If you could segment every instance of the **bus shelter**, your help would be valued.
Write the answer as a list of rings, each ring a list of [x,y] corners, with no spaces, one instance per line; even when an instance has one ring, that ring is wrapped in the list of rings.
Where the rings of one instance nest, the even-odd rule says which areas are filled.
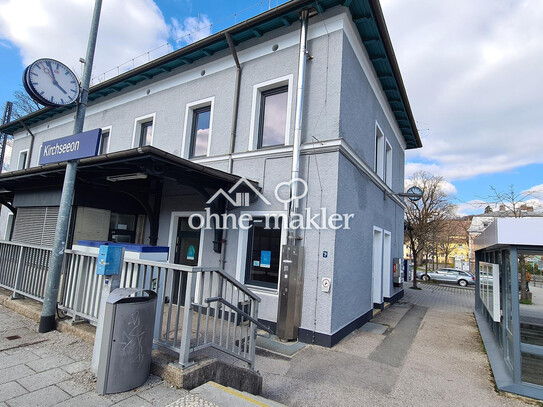
[[[477,321],[498,389],[505,391],[543,400],[543,281],[541,272],[543,268],[543,218],[528,217],[526,218],[498,218],[491,224],[474,240],[476,277],[475,315]]]

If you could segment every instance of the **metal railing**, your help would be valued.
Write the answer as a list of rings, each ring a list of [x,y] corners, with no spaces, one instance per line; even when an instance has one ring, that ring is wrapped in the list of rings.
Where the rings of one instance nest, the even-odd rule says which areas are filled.
[[[46,278],[51,249],[40,246],[7,242],[0,242],[0,287],[7,288],[13,292],[13,299],[22,295],[39,301],[43,301],[45,290]]]
[[[154,331],[154,341],[157,346],[172,350],[179,354],[179,362],[184,366],[189,366],[193,353],[212,347],[243,361],[254,367],[256,328],[267,329],[258,320],[258,304],[261,299],[239,282],[221,270],[210,268],[196,268],[164,262],[124,259],[119,286],[151,289],[157,292],[158,299]],[[71,317],[73,322],[84,320],[97,323],[103,283],[103,277],[95,274],[97,255],[67,249],[58,302],[60,307]],[[0,286],[13,291],[15,296],[23,295],[43,302],[46,274],[51,250],[48,248],[0,241]]]

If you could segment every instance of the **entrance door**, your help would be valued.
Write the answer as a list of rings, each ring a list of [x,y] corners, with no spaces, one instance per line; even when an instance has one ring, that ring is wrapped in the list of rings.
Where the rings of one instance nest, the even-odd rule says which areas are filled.
[[[383,269],[383,235],[382,230],[374,229],[373,238],[373,255],[372,278],[372,299],[374,306],[380,306],[383,301],[382,291]]]
[[[178,219],[175,246],[174,263],[177,264],[189,266],[198,266],[198,262],[200,250],[200,245],[201,229],[192,229],[189,224],[189,217],[181,217]],[[172,303],[178,304],[178,292],[181,291],[181,296],[179,304],[183,305],[185,300],[186,282],[186,273],[183,273],[183,276],[180,287],[180,273],[174,273],[173,285],[174,289],[172,297]]]

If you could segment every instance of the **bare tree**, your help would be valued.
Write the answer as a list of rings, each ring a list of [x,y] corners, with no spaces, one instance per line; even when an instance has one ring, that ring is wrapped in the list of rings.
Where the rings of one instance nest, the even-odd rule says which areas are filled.
[[[512,184],[508,189],[504,191],[499,191],[494,187],[490,185],[491,194],[486,198],[487,202],[491,202],[499,205],[503,207],[507,215],[515,218],[524,216],[522,211],[526,205],[526,201],[533,197],[532,191],[527,191],[517,192]]]
[[[19,90],[14,92],[13,97],[13,101],[12,119],[17,119],[24,116],[29,114],[42,108],[42,106],[35,101],[23,90]]]
[[[442,177],[432,175],[423,171],[414,174],[409,180],[411,185],[419,187],[423,192],[422,198],[418,201],[408,201],[405,215],[406,225],[405,240],[409,247],[412,255],[413,265],[413,288],[417,288],[416,272],[419,258],[424,252],[428,252],[434,245],[434,240],[444,221],[453,216],[455,209],[455,205],[451,204],[447,195],[443,189],[444,182]]]
[[[504,207],[505,215],[517,218],[524,216],[523,210],[527,209],[526,201],[533,197],[532,192],[528,191],[516,192],[514,186],[510,185],[506,191],[499,191],[491,185],[490,188],[492,193],[488,198],[489,201]],[[525,288],[527,287],[526,280],[527,280],[525,255],[519,253],[519,263],[521,295],[521,301],[531,303],[531,293]]]
[[[445,264],[448,264],[450,255],[454,248],[461,244],[469,245],[469,235],[467,231],[470,223],[460,219],[448,219],[443,222],[436,239],[439,246],[439,253],[443,255]]]

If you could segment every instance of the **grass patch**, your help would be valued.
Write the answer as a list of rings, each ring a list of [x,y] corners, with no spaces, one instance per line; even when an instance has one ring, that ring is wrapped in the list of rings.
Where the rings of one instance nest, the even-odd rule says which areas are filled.
[[[423,290],[421,288],[417,287],[411,287],[413,286],[409,287],[410,289],[417,290]]]
[[[520,304],[531,305],[533,304],[531,300],[526,300],[520,299],[519,302]]]

